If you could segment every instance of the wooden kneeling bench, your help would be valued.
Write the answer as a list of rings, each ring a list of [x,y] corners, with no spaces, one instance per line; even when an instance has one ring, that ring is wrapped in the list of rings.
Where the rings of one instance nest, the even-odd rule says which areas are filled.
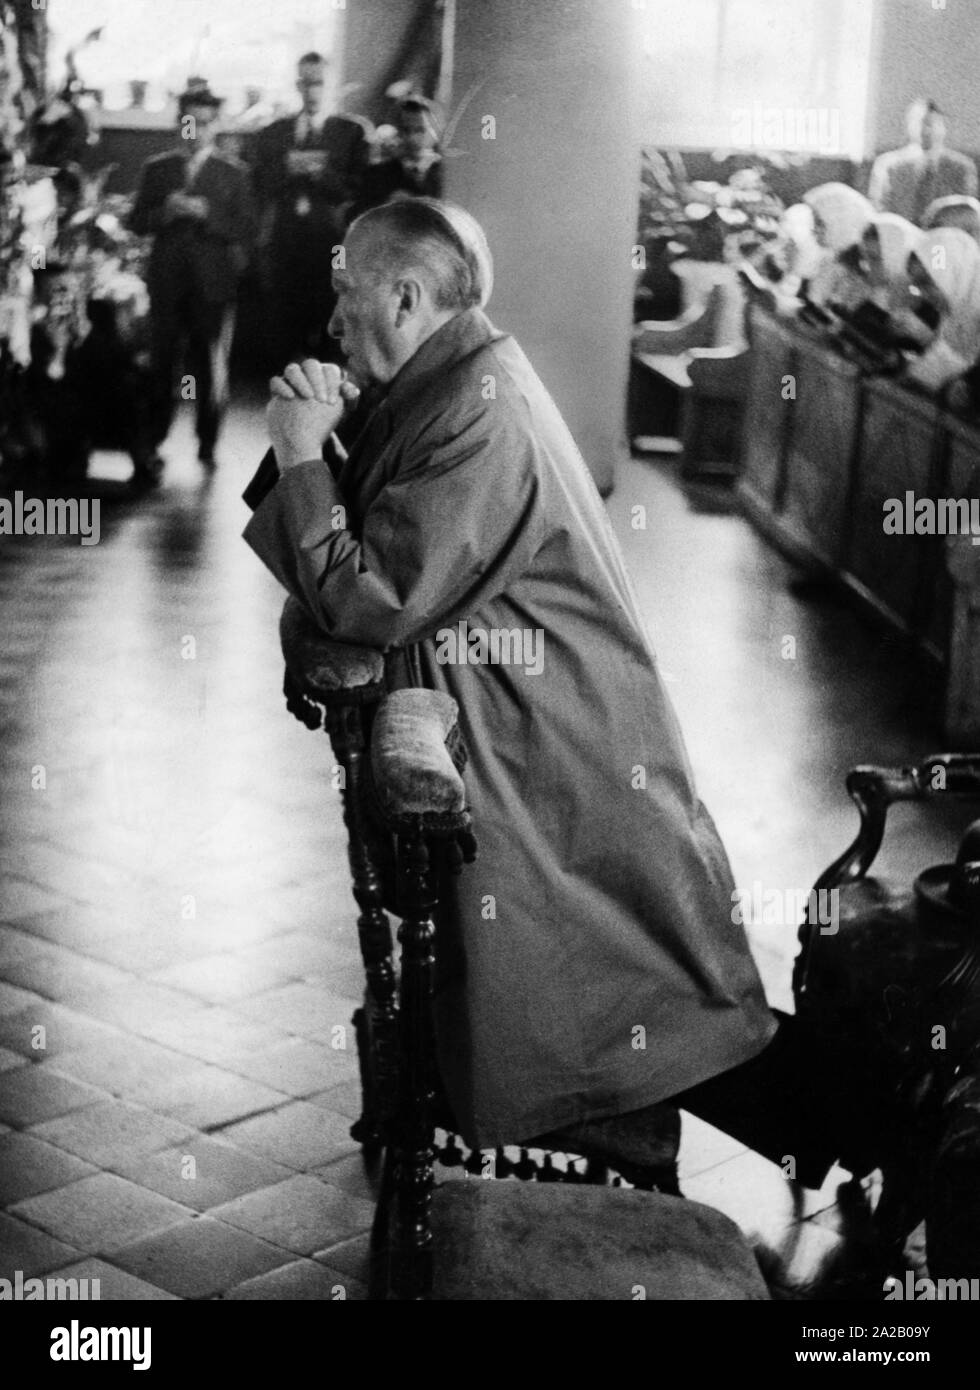
[[[477,851],[464,789],[465,754],[454,700],[440,692],[410,688],[384,694],[384,666],[381,654],[332,642],[321,634],[299,603],[289,599],[281,623],[288,707],[311,728],[325,727],[346,777],[343,799],[367,988],[357,1023],[365,1113],[352,1132],[367,1148],[384,1150],[381,1186],[372,1237],[372,1294],[375,1298],[464,1300],[479,1299],[767,1299],[769,1295],[749,1245],[731,1220],[712,1209],[665,1192],[609,1186],[609,1167],[653,1186],[659,1176],[676,1191],[677,1112],[667,1106],[578,1127],[574,1147],[565,1148],[561,1132],[534,1140],[515,1135],[522,1160],[494,1165],[493,1173],[532,1181],[492,1181],[480,1176],[435,1183],[437,1125],[453,1125],[438,1085],[431,1010],[436,944],[434,916],[445,874],[463,872]],[[544,1181],[550,1173],[528,1157],[537,1148],[584,1154],[587,1185]],[[400,968],[396,977],[387,911],[399,916]],[[450,1153],[461,1154],[452,1134]]]
[[[748,384],[748,360],[744,348],[714,345],[722,306],[722,290],[716,285],[705,304],[674,321],[637,323],[632,344],[630,435],[675,436],[680,440],[682,477],[709,475],[734,478],[738,471],[743,404]]]

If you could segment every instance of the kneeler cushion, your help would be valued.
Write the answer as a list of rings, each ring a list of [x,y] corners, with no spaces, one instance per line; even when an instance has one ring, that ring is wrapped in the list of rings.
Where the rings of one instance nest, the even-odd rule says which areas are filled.
[[[320,630],[298,600],[291,596],[285,602],[280,621],[280,641],[286,667],[307,697],[325,699],[348,692],[380,687],[384,676],[384,658],[380,652],[370,648],[350,645],[332,640]]]
[[[464,784],[452,754],[460,750],[456,702],[445,693],[419,688],[392,691],[384,700],[377,713],[372,731],[371,764],[375,791],[383,812],[389,816],[420,815],[444,815],[462,812],[465,802]]]
[[[527,1183],[473,1179],[439,1184],[433,1195],[434,1298],[441,1300],[609,1301],[636,1300],[767,1301],[770,1296],[749,1244],[737,1226],[719,1211],[698,1203],[658,1193],[597,1186]]]

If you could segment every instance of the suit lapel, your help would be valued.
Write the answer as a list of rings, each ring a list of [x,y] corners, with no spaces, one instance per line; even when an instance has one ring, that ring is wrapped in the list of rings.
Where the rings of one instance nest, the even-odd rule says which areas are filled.
[[[221,182],[219,166],[213,155],[209,155],[197,169],[189,185],[189,191],[207,196],[210,190],[212,197],[218,190],[218,186]]]

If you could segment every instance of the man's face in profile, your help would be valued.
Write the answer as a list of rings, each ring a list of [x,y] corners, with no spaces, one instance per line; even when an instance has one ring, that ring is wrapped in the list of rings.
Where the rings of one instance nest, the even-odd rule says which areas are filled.
[[[340,340],[351,374],[358,385],[383,384],[391,380],[397,370],[395,317],[398,296],[381,269],[376,247],[364,237],[353,236],[344,243],[347,267],[333,271],[333,285],[338,299],[329,324],[329,333]]]
[[[324,69],[318,64],[300,65],[297,83],[297,88],[301,96],[303,109],[306,114],[317,115],[323,106],[325,91],[325,76]]]

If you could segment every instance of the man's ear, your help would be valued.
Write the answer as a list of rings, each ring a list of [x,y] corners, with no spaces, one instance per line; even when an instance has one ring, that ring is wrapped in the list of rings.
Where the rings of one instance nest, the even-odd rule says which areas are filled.
[[[422,288],[418,280],[407,277],[397,281],[395,285],[396,301],[397,305],[395,323],[397,327],[402,326],[408,318],[413,317],[419,310],[422,298]]]

